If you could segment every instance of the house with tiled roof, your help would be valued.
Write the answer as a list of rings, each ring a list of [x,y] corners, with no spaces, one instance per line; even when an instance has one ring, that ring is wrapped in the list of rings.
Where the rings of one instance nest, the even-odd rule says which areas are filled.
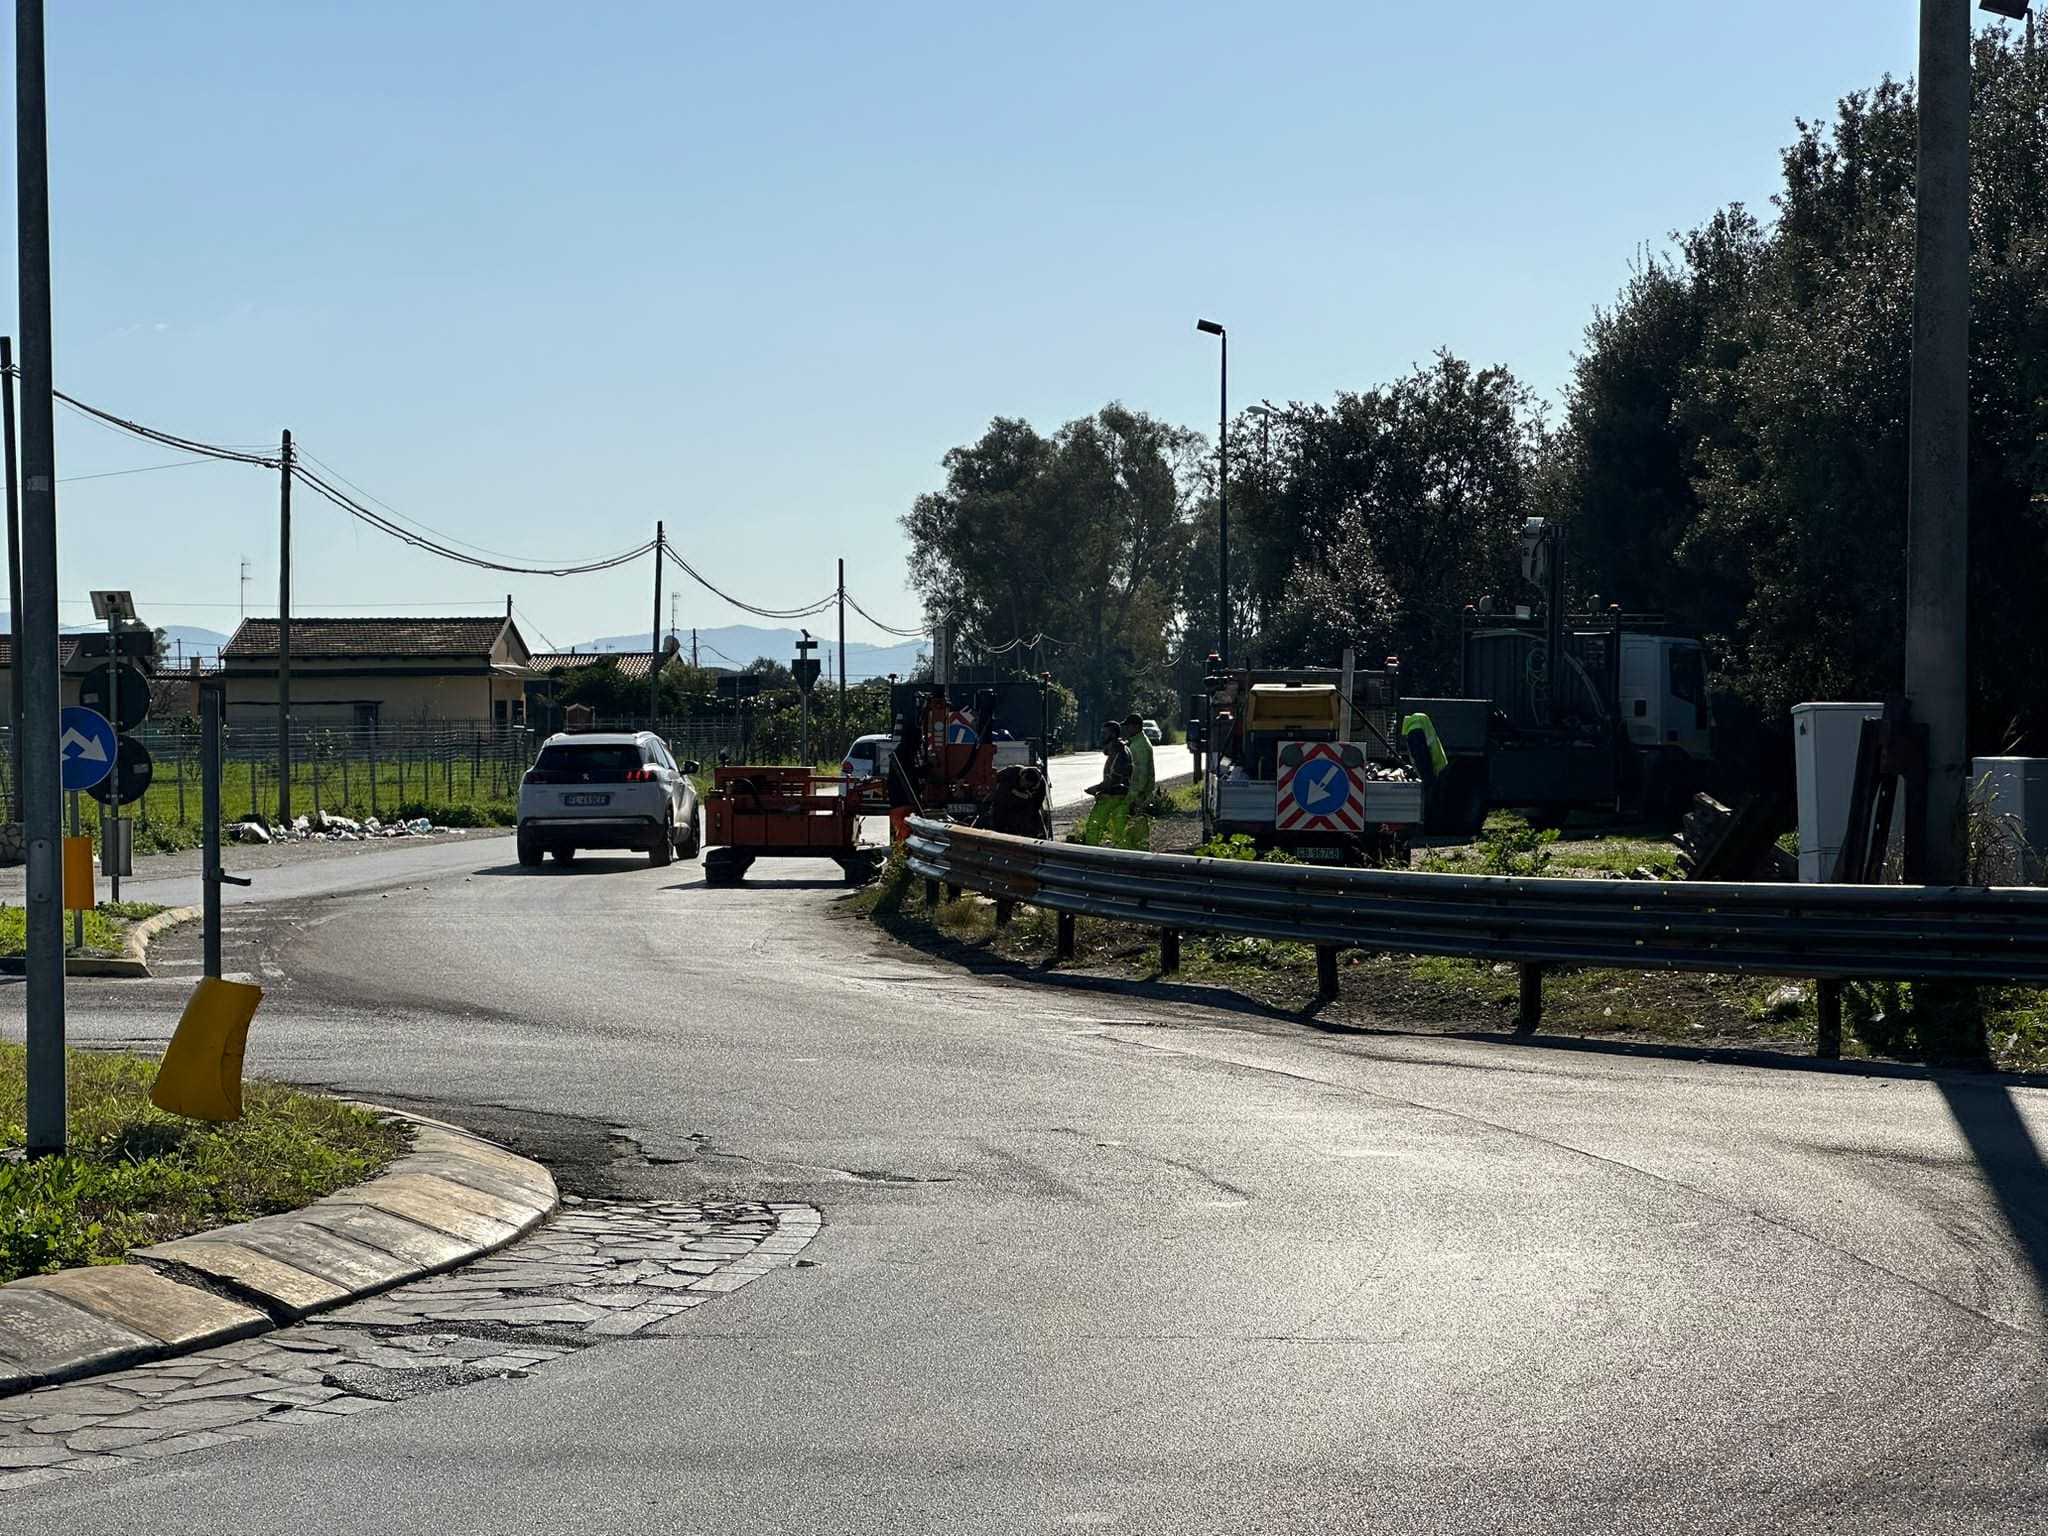
[[[59,692],[60,704],[69,706],[79,703],[81,685],[88,675],[106,665],[106,635],[102,633],[63,633],[58,636]],[[13,634],[0,634],[0,723],[11,724],[11,673],[15,659]],[[145,660],[142,664],[146,674],[151,671],[151,664]],[[151,676],[152,687],[157,679]]]
[[[592,666],[611,666],[625,679],[647,681],[657,668],[680,663],[680,650],[672,636],[666,648],[661,651],[583,651],[534,653],[529,659],[529,668],[538,676],[553,677]]]
[[[339,727],[525,724],[531,652],[510,616],[444,618],[293,618],[290,633],[291,704],[294,724]],[[270,720],[278,703],[279,625],[275,619],[245,619],[220,653],[229,722]]]

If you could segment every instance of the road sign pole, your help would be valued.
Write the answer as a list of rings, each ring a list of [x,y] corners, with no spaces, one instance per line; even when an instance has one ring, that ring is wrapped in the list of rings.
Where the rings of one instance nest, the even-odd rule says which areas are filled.
[[[291,488],[293,473],[293,445],[290,430],[284,430],[281,440],[280,469],[280,586],[278,632],[278,766],[279,819],[289,832],[292,821],[291,780],[292,776],[290,682],[291,598]]]
[[[110,604],[108,614],[109,644],[107,678],[108,712],[115,726],[116,762],[118,767],[120,738],[120,695],[118,670],[121,664],[119,653],[120,610]],[[103,865],[108,872],[111,884],[110,900],[118,902],[120,895],[119,872],[120,862],[115,845],[113,818],[118,818],[121,804],[117,798],[110,806],[102,801],[100,846]]]
[[[4,456],[9,584],[9,613],[16,651],[15,664],[10,667],[10,760],[8,819],[19,820],[22,814],[22,757],[21,724],[24,715],[22,677],[23,669],[19,661],[22,621],[21,534],[15,410],[14,356],[12,338],[0,337],[0,442],[4,442]]]
[[[84,917],[82,908],[72,911],[72,948],[81,952],[84,947]],[[81,818],[78,792],[74,791],[70,793],[70,833],[73,838],[81,835]]]
[[[221,975],[221,784],[220,743],[222,690],[217,686],[201,684],[201,747],[203,860],[202,877],[204,974],[217,980]]]
[[[61,858],[57,565],[43,0],[16,0],[17,236],[18,311],[21,340],[22,601],[20,612],[12,616],[16,667],[22,675],[22,712],[15,723],[23,741],[22,800],[26,862],[26,1150],[30,1156],[61,1154],[66,1147],[67,1123]]]

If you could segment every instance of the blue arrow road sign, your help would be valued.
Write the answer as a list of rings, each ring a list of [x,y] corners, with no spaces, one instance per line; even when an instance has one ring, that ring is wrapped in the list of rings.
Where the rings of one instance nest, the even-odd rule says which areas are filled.
[[[95,711],[79,707],[65,707],[60,714],[60,754],[62,769],[62,787],[68,791],[85,790],[103,780],[113,770],[118,744],[115,729],[108,719]]]
[[[1350,784],[1348,776],[1340,763],[1328,761],[1303,768],[1296,782],[1296,796],[1304,811],[1313,816],[1328,816],[1341,809],[1349,797]]]

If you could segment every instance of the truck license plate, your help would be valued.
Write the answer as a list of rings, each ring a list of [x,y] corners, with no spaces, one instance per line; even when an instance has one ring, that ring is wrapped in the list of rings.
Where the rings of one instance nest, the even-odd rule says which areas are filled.
[[[583,807],[595,807],[608,806],[611,797],[609,793],[569,793],[564,795],[563,802],[566,806]]]
[[[1300,845],[1293,850],[1296,857],[1306,862],[1339,864],[1343,862],[1343,854],[1340,847],[1329,845]]]

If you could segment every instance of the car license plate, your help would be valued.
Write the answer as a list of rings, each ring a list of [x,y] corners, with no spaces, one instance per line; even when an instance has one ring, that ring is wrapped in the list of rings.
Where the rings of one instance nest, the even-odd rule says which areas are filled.
[[[1306,862],[1339,864],[1343,862],[1343,854],[1340,847],[1328,845],[1300,845],[1293,850],[1296,857]]]
[[[594,807],[607,806],[611,798],[610,793],[568,793],[563,796],[564,806],[585,807]]]

